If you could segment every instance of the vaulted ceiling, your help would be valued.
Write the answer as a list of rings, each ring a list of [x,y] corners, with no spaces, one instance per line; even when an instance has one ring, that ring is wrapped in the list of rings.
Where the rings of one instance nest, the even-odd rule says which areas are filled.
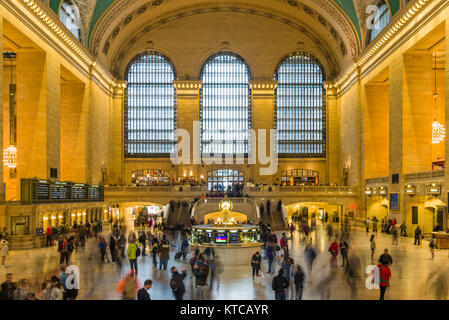
[[[266,77],[274,70],[273,61],[257,55],[261,48],[270,48],[274,56],[282,56],[293,50],[306,50],[314,54],[322,61],[329,79],[336,77],[344,68],[351,64],[362,50],[366,36],[365,24],[367,4],[376,4],[379,0],[189,0],[73,0],[79,7],[83,21],[85,44],[97,57],[99,61],[113,72],[116,77],[123,78],[126,66],[133,56],[144,50],[153,49],[162,51],[170,57],[170,48],[177,46],[178,55],[170,58],[178,61],[192,54],[189,59],[206,59],[208,54],[217,49],[247,48],[246,52],[241,53],[245,59],[254,59],[253,64],[264,66],[256,76]],[[388,0],[390,10],[393,15],[400,10],[402,0]],[[192,64],[181,73],[181,76],[194,76],[199,66]],[[58,12],[62,0],[50,0],[49,5],[53,11]],[[205,48],[205,41],[211,46]],[[178,39],[174,43],[168,39]],[[202,43],[198,38],[205,38]],[[203,50],[204,54],[195,51]]]

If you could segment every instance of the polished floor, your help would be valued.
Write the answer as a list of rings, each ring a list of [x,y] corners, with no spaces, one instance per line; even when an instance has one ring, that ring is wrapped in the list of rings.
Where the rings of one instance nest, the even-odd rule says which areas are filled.
[[[436,250],[434,259],[432,260],[427,240],[420,246],[414,246],[412,238],[401,238],[398,245],[392,245],[392,237],[379,232],[376,237],[377,246],[376,261],[384,248],[388,248],[393,258],[391,286],[387,291],[386,299],[394,300],[437,299],[436,287],[443,288],[444,293],[438,297],[447,297],[447,285],[442,285],[448,270],[449,254],[448,250]],[[307,275],[303,299],[318,300],[322,299],[345,300],[353,298],[367,300],[378,299],[379,291],[367,289],[365,285],[367,275],[361,274],[356,280],[356,295],[352,297],[350,288],[344,278],[344,268],[331,269],[329,265],[329,240],[323,226],[319,225],[317,231],[312,234],[313,243],[318,255],[311,273]],[[80,267],[81,277],[81,288],[79,292],[79,299],[94,300],[103,300],[120,299],[119,295],[115,290],[116,285],[129,269],[128,263],[124,263],[124,268],[119,272],[113,264],[99,265],[93,257],[93,252],[97,250],[94,241],[90,239],[84,252],[80,250],[73,254],[72,263]],[[221,300],[260,300],[275,299],[271,286],[272,275],[265,273],[262,282],[259,286],[252,282],[249,263],[250,257],[248,257],[248,266],[229,267],[218,272],[218,276],[211,290],[207,291],[208,299]],[[42,281],[58,274],[59,256],[56,247],[21,251],[11,251],[5,268],[0,268],[0,280],[5,279],[7,273],[13,273],[16,281],[22,278],[29,279],[37,295]],[[138,258],[139,270],[138,278],[141,285],[145,279],[152,279],[154,283],[150,292],[152,299],[159,300],[174,299],[168,285],[170,272],[153,269],[151,256]],[[350,254],[356,255],[360,259],[362,272],[371,264],[369,236],[362,228],[352,227],[350,242]],[[290,244],[294,260],[307,270],[303,253],[304,247],[297,232]],[[193,284],[189,274],[185,281],[187,290],[184,299],[194,299]],[[189,265],[181,261],[174,261],[173,256],[178,250],[173,247],[168,267]],[[436,274],[442,275],[437,284],[434,279]],[[262,269],[267,270],[265,260]],[[338,264],[341,265],[340,255]]]

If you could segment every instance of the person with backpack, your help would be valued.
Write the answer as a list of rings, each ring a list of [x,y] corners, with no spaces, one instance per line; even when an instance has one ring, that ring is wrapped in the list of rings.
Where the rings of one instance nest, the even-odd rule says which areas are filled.
[[[209,267],[207,264],[203,264],[200,266],[197,264],[195,264],[194,269],[195,282],[195,286],[196,296],[197,300],[206,300],[205,294],[205,290],[207,286],[207,280],[209,273]]]
[[[183,297],[186,290],[185,289],[184,280],[187,274],[186,272],[186,268],[184,267],[180,268],[182,272],[180,274],[178,268],[175,266],[170,269],[171,271],[172,277],[170,280],[169,284],[174,296],[175,300],[183,300]]]
[[[165,272],[167,269],[167,264],[170,257],[169,250],[170,252],[170,248],[166,240],[162,240],[161,243],[161,245],[159,249],[159,270],[162,270],[162,268]]]
[[[305,277],[306,279],[305,274],[301,266],[299,265],[297,265],[296,270],[294,274],[295,294],[296,301],[297,300],[302,300],[303,291],[304,287]]]
[[[153,268],[157,268],[157,259],[159,248],[159,242],[157,238],[157,237],[154,236],[152,240],[152,250],[151,250],[153,261],[152,259],[153,267]]]
[[[380,284],[379,282],[380,292],[380,300],[384,300],[386,291],[389,286],[389,280],[391,276],[391,271],[388,266],[388,264],[384,265],[385,264],[379,264],[378,266],[379,270]]]
[[[135,269],[135,274],[139,273],[138,272],[137,259],[140,255],[140,247],[139,249],[140,244],[138,240],[135,240],[135,242],[132,242],[128,245],[127,254],[130,264],[131,271],[133,274]]]
[[[286,290],[289,286],[289,283],[287,279],[284,275],[284,270],[281,268],[279,271],[277,276],[273,278],[272,283],[272,288],[275,293],[275,300],[286,300]]]
[[[282,250],[283,248],[284,254],[284,255],[288,255],[288,241],[285,233],[286,232],[282,233],[282,236],[280,240],[280,246]]]
[[[103,263],[105,262],[106,250],[107,245],[105,239],[102,237],[100,237],[99,242],[99,247],[101,259],[101,263]],[[108,261],[109,263],[109,259],[106,257]]]
[[[60,243],[59,242],[58,250],[60,254],[60,264],[64,264],[64,262],[67,264],[69,264],[69,244],[68,240],[66,236],[65,235]]]

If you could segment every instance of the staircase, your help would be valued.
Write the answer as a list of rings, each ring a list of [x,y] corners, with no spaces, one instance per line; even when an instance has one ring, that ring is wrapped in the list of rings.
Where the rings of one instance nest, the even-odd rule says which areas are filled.
[[[279,211],[277,209],[273,209],[271,213],[271,221],[272,219],[271,225],[273,230],[276,231],[285,231],[289,228],[287,228],[285,220],[283,216],[282,211],[283,210]]]
[[[191,209],[192,205],[190,203],[188,207],[181,206],[181,210],[179,212],[178,220],[178,224],[188,226],[192,225],[191,224]]]
[[[173,205],[175,206],[170,205],[167,216],[166,223],[168,225],[176,225],[178,219],[179,213],[179,212],[182,208],[182,205],[180,209],[179,207],[178,209],[177,204]]]

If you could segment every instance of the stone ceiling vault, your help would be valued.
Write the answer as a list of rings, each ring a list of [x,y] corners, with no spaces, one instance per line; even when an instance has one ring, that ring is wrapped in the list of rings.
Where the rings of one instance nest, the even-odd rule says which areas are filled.
[[[224,0],[220,1],[200,0],[122,0],[113,2],[97,21],[90,36],[89,47],[103,65],[107,66],[116,77],[122,80],[127,63],[142,50],[152,49],[161,51],[174,59],[175,66],[179,58],[170,45],[170,38],[176,39],[178,47],[189,47],[193,41],[198,46],[190,47],[190,51],[196,51],[191,59],[206,59],[205,55],[220,49],[229,49],[241,54],[245,59],[249,59],[264,46],[261,41],[266,40],[265,46],[276,50],[267,49],[266,54],[274,51],[271,60],[266,57],[255,57],[254,65],[264,64],[263,68],[255,67],[262,72],[254,74],[258,77],[268,77],[281,57],[294,50],[304,50],[316,55],[324,65],[329,80],[331,80],[354,61],[360,51],[360,41],[357,30],[345,12],[331,0]],[[177,75],[197,77],[196,70],[198,66],[184,69]],[[225,25],[234,32],[219,32],[212,29],[222,30]],[[208,22],[201,32],[200,21]],[[197,42],[203,36],[208,43]],[[253,27],[245,27],[243,22]],[[193,30],[200,34],[192,35]],[[215,32],[216,39],[210,36]]]

